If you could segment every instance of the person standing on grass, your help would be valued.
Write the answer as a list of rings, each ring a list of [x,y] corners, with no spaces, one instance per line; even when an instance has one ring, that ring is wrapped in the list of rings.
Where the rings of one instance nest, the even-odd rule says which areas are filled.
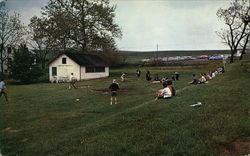
[[[150,72],[148,70],[146,73],[146,79],[147,81],[151,81]]]
[[[179,79],[179,73],[177,72],[174,73],[175,77],[175,80],[178,81]]]
[[[76,85],[75,87],[76,80],[73,75],[73,73],[71,73],[70,78],[69,88],[70,90],[73,86],[74,89],[77,89]]]
[[[121,81],[124,82],[125,80],[126,74],[123,72],[121,76]]]
[[[138,69],[137,68],[136,75],[137,79],[139,79],[141,74],[141,71]]]
[[[5,92],[6,86],[5,81],[4,83],[4,79],[1,79],[0,86],[0,96],[1,98],[2,94],[4,95],[7,102],[8,102],[7,93]]]
[[[109,86],[109,88],[111,91],[110,105],[114,104],[113,103],[114,101],[116,105],[117,103],[117,91],[119,88],[119,86],[115,79],[113,79],[113,83]]]

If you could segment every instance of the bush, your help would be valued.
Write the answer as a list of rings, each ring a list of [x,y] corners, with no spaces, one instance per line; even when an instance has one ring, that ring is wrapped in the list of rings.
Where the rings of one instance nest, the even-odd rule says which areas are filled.
[[[30,52],[26,46],[27,45],[21,45],[18,50],[14,54],[14,58],[12,66],[12,75],[15,80],[19,80],[23,83],[29,83],[33,81],[42,75],[42,71],[39,65],[38,64],[34,64],[34,60],[35,56]]]

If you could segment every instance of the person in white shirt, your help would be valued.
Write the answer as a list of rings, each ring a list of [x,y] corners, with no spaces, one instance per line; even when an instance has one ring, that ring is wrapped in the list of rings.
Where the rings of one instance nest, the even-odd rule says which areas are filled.
[[[170,80],[163,83],[166,83],[166,85],[164,85],[164,89],[162,89],[158,90],[157,94],[157,98],[156,96],[155,101],[162,98],[165,99],[172,98],[170,97],[174,96],[174,89],[172,85],[171,86],[172,82]]]
[[[1,79],[0,86],[0,96],[1,98],[2,94],[4,95],[7,102],[8,102],[7,93],[5,92],[6,86],[5,81],[4,83],[4,79]]]
[[[206,83],[207,81],[205,77],[205,74],[203,73],[201,73],[200,83]]]
[[[121,81],[124,82],[125,80],[126,74],[124,73],[122,73],[121,77]]]
[[[71,73],[70,77],[69,88],[70,90],[73,86],[74,89],[77,89],[76,85],[75,87],[76,80],[74,76],[73,77],[73,73]]]
[[[212,78],[216,77],[215,76],[215,72],[212,72]]]

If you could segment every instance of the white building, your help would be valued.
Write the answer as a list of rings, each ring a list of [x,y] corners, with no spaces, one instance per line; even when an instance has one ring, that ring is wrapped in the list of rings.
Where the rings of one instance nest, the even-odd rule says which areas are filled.
[[[73,72],[73,77],[79,81],[80,80],[92,79],[99,78],[108,77],[109,75],[109,67],[107,63],[102,59],[99,57],[95,55],[85,54],[78,54],[69,53],[65,54],[60,55],[50,62],[49,67],[49,79],[51,82],[58,81],[68,81],[70,78],[70,76]]]
[[[11,71],[11,66],[13,58],[14,48],[10,46],[9,46],[5,48],[3,52],[3,59],[1,60],[0,59],[0,63],[2,63],[1,61],[4,60],[3,61],[3,72],[1,68],[0,69],[0,73],[2,73],[2,72],[6,75],[12,74],[10,73]]]

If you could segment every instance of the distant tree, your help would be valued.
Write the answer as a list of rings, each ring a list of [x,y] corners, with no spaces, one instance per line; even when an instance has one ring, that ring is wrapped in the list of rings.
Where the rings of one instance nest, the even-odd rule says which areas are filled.
[[[49,36],[53,38],[54,43],[58,44],[57,48],[64,50],[68,48],[73,48],[78,49],[84,52],[88,51],[108,49],[113,49],[116,47],[114,38],[121,37],[122,35],[120,27],[114,23],[115,11],[116,6],[110,6],[109,0],[50,0],[47,6],[42,9],[42,17],[35,19],[41,21],[46,32]]]
[[[14,46],[18,44],[22,41],[22,38],[25,34],[25,28],[23,24],[21,23],[20,19],[20,15],[16,13],[10,16],[9,14],[9,10],[5,7],[6,2],[5,0],[0,2],[0,64],[1,72],[0,74],[3,75],[4,68],[4,64],[8,57],[8,53],[6,49],[8,45],[9,46]]]
[[[48,26],[47,26],[43,20],[38,18],[35,16],[31,18],[29,26],[29,33],[28,37],[29,41],[28,40],[28,45],[34,49],[33,51],[36,55],[38,59],[38,60],[36,61],[41,62],[42,68],[45,69],[47,57],[50,51],[51,53],[56,47],[55,41],[53,38],[47,31]]]
[[[231,55],[230,62],[231,64],[234,60],[234,54],[237,53],[238,47],[239,49],[240,44],[245,44],[241,42],[243,42],[244,38],[248,40],[249,32],[250,14],[250,10],[249,1],[247,0],[234,0],[236,1],[232,2],[230,7],[226,9],[221,8],[217,11],[217,15],[220,19],[224,21],[228,28],[226,29],[221,29],[221,31],[216,33],[221,37],[221,38],[225,44],[226,44],[230,47],[231,51]],[[244,52],[242,52],[243,56]]]
[[[19,80],[24,83],[28,83],[38,78],[42,73],[38,65],[34,63],[35,56],[29,50],[26,45],[20,45],[19,49],[18,50],[14,52],[14,57],[12,65],[12,75],[14,79]]]

